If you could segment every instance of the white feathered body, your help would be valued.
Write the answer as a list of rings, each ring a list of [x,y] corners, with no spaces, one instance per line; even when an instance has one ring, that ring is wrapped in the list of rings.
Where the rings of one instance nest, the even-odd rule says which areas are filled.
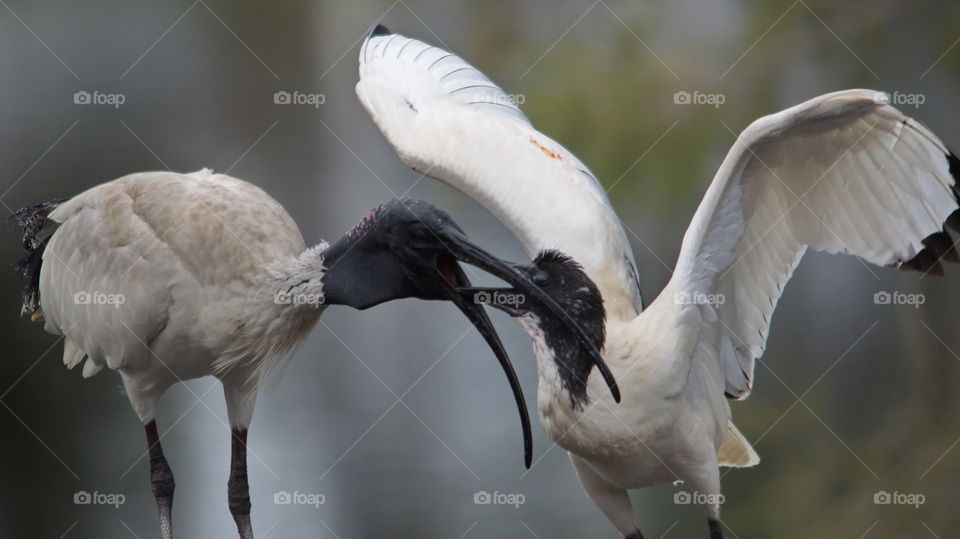
[[[40,300],[48,332],[65,335],[64,362],[71,368],[87,357],[82,373],[90,377],[105,366],[120,372],[135,408],[140,415],[152,413],[152,401],[177,381],[214,374],[240,385],[256,381],[261,369],[305,337],[323,311],[316,304],[292,305],[276,300],[278,291],[293,284],[285,282],[301,264],[313,265],[316,287],[322,275],[320,249],[306,249],[299,229],[279,203],[252,184],[204,169],[195,173],[149,172],[133,174],[99,185],[64,202],[48,216],[59,224],[45,249],[40,278]],[[144,405],[138,407],[137,394],[142,394]]]
[[[531,314],[518,319],[531,336],[538,365],[538,405],[540,424],[549,438],[565,449],[588,461],[608,482],[626,490],[690,479],[700,472],[706,451],[716,453],[727,435],[729,406],[710,364],[691,362],[693,340],[684,338],[676,323],[676,306],[661,296],[632,322],[608,324],[603,357],[621,388],[621,403],[615,403],[602,377],[594,368],[588,380],[589,403],[581,407],[573,407],[568,394],[561,384],[557,365]]]

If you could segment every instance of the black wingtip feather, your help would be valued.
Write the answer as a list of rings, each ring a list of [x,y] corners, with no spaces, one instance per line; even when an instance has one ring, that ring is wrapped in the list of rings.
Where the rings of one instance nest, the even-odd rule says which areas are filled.
[[[953,212],[945,221],[945,225],[950,228],[956,231],[960,232],[960,209]]]
[[[947,231],[947,227],[960,232],[960,207],[951,213],[945,220],[943,229],[928,236],[921,241],[924,246],[912,259],[901,263],[898,267],[903,270],[911,270],[943,276],[944,272],[941,262],[960,263],[960,259],[953,239]],[[953,152],[948,152],[946,156],[948,163],[949,171],[955,183],[951,186],[955,201],[960,205],[960,159]]]
[[[960,205],[960,187],[957,186],[960,185],[960,159],[952,152],[948,152],[947,156],[949,171],[954,180],[953,190],[955,198]]]
[[[367,39],[377,36],[384,35],[388,35],[392,33],[386,26],[376,23],[369,28],[367,35]]]
[[[936,256],[938,260],[943,260],[949,262],[956,263],[960,262],[960,257],[957,252],[953,241],[949,234],[945,231],[941,231],[930,235],[922,241],[925,248],[932,250]]]
[[[899,269],[906,271],[918,271],[924,273],[929,273],[940,276],[944,274],[943,269],[939,262],[939,258],[932,249],[926,247],[918,252],[913,258],[900,264]],[[921,241],[926,245],[930,236]]]

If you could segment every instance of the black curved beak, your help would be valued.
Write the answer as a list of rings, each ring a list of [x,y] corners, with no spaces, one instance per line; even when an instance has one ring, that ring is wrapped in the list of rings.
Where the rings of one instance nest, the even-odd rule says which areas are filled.
[[[455,304],[476,328],[491,348],[506,375],[512,391],[520,417],[523,432],[524,462],[526,469],[530,468],[532,461],[532,439],[531,424],[524,397],[517,375],[507,353],[486,312],[481,305],[465,297],[459,292],[460,287],[470,287],[470,282],[459,265],[451,260],[441,259],[439,269],[443,278],[443,287],[446,297]]]
[[[555,301],[530,279],[526,273],[520,271],[512,264],[497,258],[470,242],[459,229],[449,228],[442,234],[447,237],[440,238],[453,256],[458,260],[475,266],[507,282],[518,292],[548,308],[577,338],[603,377],[615,401],[620,402],[620,394],[616,381],[601,355],[599,351],[603,344],[593,342],[580,325]],[[460,296],[460,302],[468,302],[470,287],[458,285],[459,290],[452,291]],[[449,298],[460,305],[459,301]]]

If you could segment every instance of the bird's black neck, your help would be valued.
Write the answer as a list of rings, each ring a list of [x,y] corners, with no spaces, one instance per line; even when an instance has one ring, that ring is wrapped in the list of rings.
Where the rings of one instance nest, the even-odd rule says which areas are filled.
[[[365,309],[386,301],[402,296],[404,274],[395,261],[385,250],[371,246],[366,235],[351,232],[330,245],[323,253],[323,264],[325,271],[323,279],[324,303],[328,305],[347,305],[359,309]]]
[[[593,361],[582,350],[574,338],[571,343],[564,339],[557,339],[565,342],[556,342],[551,345],[554,352],[554,358],[559,374],[562,386],[569,395],[571,407],[575,409],[582,409],[589,401],[587,393],[587,383],[591,371],[594,367]]]
[[[556,367],[561,386],[569,396],[571,408],[581,409],[590,402],[587,393],[587,383],[590,374],[595,366],[589,354],[585,352],[580,342],[561,322],[554,320],[550,317],[545,317],[537,322],[537,326],[541,332],[544,345]],[[578,320],[589,336],[602,345],[604,338],[604,319],[594,320]]]

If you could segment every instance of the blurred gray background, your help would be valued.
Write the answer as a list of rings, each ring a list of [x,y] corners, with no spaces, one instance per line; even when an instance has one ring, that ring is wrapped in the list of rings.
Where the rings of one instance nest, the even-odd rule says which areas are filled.
[[[447,209],[473,238],[504,258],[524,259],[523,251],[501,225],[464,195],[404,168],[354,97],[358,42],[368,25],[379,20],[396,31],[452,48],[516,95],[535,125],[579,156],[600,177],[629,230],[648,302],[668,280],[686,225],[735,134],[755,118],[836,88],[867,87],[923,98],[923,105],[901,107],[960,149],[960,3],[688,0],[666,3],[579,0],[506,2],[356,1],[343,4],[312,2],[35,2],[4,0],[0,9],[0,198],[3,214],[26,204],[70,195],[131,172],[154,169],[225,171],[265,188],[292,213],[308,241],[336,238],[375,205],[407,191]],[[518,421],[506,383],[485,344],[451,305],[402,300],[364,312],[331,308],[273,390],[261,395],[250,437],[250,477],[254,527],[259,537],[615,537],[616,533],[582,492],[565,455],[535,428],[535,467],[524,472]],[[730,537],[960,537],[955,487],[960,473],[959,271],[951,266],[945,279],[867,267],[853,258],[810,255],[803,261],[781,302],[751,400],[733,405],[737,423],[764,459],[759,467],[724,475],[724,520]],[[0,279],[3,355],[0,374],[0,537],[157,537],[157,519],[149,484],[143,431],[111,371],[86,380],[61,364],[62,343],[18,315],[20,282],[7,270]],[[235,537],[226,502],[229,438],[222,392],[213,378],[174,387],[161,402],[158,420],[177,484],[174,520],[179,537]],[[647,537],[705,537],[705,521],[697,507],[673,504],[674,486],[634,494]],[[528,338],[508,318],[493,314],[518,369],[533,411],[537,374]],[[274,92],[323,93],[320,107],[273,104]],[[121,507],[74,504],[78,491],[123,494]],[[477,491],[523,494],[520,507],[474,504]],[[874,504],[879,491],[924,494],[920,507]],[[674,104],[677,91],[723,94],[723,106]],[[874,305],[874,293],[924,294],[923,306]],[[124,95],[120,106],[73,103],[77,91]],[[274,504],[278,492],[323,494],[320,506]],[[4,265],[20,257],[18,237],[0,234]]]

